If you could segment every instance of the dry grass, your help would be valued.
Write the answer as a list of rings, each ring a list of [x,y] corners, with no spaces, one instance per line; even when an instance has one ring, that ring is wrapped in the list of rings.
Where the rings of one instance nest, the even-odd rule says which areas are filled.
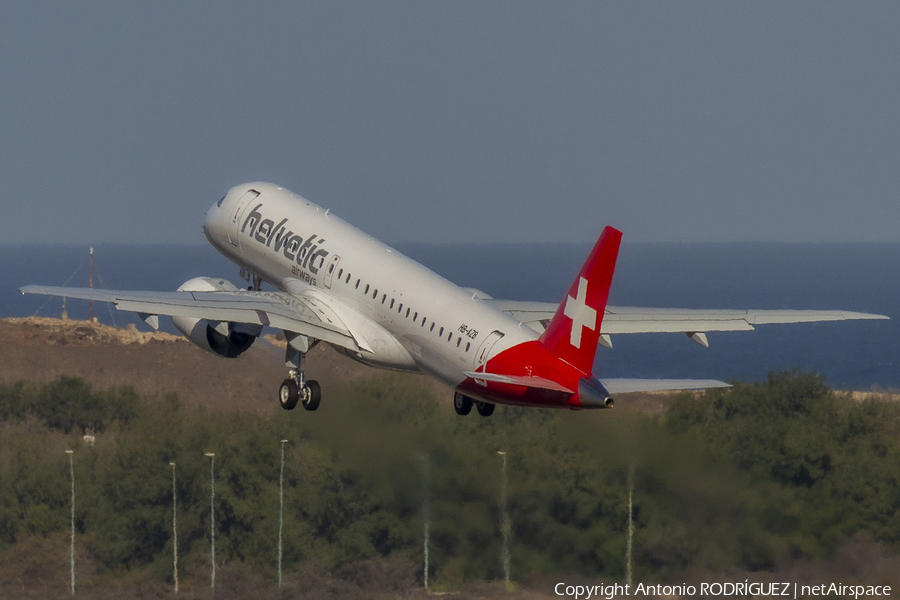
[[[214,411],[248,411],[261,414],[279,412],[276,390],[288,373],[284,363],[284,344],[274,336],[265,336],[237,359],[223,359],[195,346],[182,337],[160,332],[141,332],[133,327],[121,329],[97,323],[46,318],[0,319],[0,383],[23,381],[46,383],[64,375],[80,377],[99,390],[132,384],[141,395],[162,397],[175,391],[184,402],[205,406]],[[340,380],[368,377],[378,372],[335,351],[326,344],[318,344],[307,354],[307,377],[323,382],[323,403],[328,401],[329,386]],[[452,399],[451,390],[433,381],[434,390],[449,403]]]

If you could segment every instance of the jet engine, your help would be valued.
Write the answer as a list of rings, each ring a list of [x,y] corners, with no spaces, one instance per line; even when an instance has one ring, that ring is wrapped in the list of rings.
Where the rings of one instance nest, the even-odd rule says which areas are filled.
[[[172,321],[175,327],[194,344],[206,350],[227,358],[236,358],[248,349],[262,332],[262,325],[213,321],[191,317],[172,316]],[[216,278],[198,277],[189,280],[179,287],[178,291],[204,292],[221,291],[238,291],[237,287],[227,280]]]

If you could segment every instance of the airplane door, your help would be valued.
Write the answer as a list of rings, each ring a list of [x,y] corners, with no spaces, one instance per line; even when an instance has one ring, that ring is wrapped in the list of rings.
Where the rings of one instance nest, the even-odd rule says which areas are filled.
[[[486,338],[479,348],[475,355],[475,363],[474,365],[476,370],[487,362],[491,355],[491,351],[497,342],[506,335],[499,331],[495,330]]]
[[[238,236],[242,217],[248,205],[261,194],[255,190],[248,190],[235,204],[231,212],[231,221],[229,225],[228,234],[229,240],[232,245],[239,247],[239,240]]]
[[[336,270],[337,266],[340,261],[340,256],[334,255],[331,259],[328,266],[327,266],[323,280],[324,285],[327,289],[331,288],[333,277]]]

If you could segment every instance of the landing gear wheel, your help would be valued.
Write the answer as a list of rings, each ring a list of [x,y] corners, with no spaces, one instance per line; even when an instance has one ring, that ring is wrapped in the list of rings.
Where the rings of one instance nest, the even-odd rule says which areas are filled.
[[[321,399],[321,389],[319,384],[316,380],[311,380],[306,383],[302,401],[303,408],[308,411],[315,411],[319,406]]]
[[[476,404],[477,413],[483,417],[488,417],[492,415],[495,408],[495,404],[481,401],[477,401]]]
[[[468,415],[471,411],[473,403],[471,398],[465,396],[458,392],[454,393],[454,407],[457,414],[461,416]]]
[[[279,389],[279,401],[283,409],[287,410],[291,410],[295,408],[298,402],[300,396],[299,389],[296,382],[293,379],[289,378],[283,381]]]

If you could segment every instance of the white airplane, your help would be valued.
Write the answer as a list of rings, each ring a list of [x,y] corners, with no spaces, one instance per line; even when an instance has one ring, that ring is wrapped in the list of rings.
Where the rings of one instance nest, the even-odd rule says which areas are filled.
[[[707,347],[706,331],[752,330],[757,324],[888,318],[881,315],[841,311],[648,309],[606,306],[621,237],[618,230],[606,227],[560,304],[495,300],[478,290],[459,287],[309,201],[271,183],[256,182],[233,187],[207,213],[203,230],[211,245],[242,269],[251,286],[244,290],[223,279],[200,277],[187,281],[174,292],[124,291],[28,285],[21,292],[113,302],[119,310],[136,311],[152,328],[158,328],[158,315],[169,315],[177,329],[196,345],[224,357],[235,358],[247,350],[266,326],[283,330],[287,343],[285,361],[290,373],[278,389],[282,408],[292,410],[299,401],[308,411],[316,410],[322,397],[319,384],[305,377],[304,357],[312,345],[322,340],[360,362],[376,367],[430,374],[453,388],[456,413],[467,415],[474,404],[482,417],[492,415],[496,404],[569,409],[612,408],[614,394],[639,391],[720,387],[728,385],[716,380],[672,380],[598,379],[591,373],[598,343],[611,347],[611,335],[658,332],[682,332]],[[263,281],[279,291],[261,291]]]

